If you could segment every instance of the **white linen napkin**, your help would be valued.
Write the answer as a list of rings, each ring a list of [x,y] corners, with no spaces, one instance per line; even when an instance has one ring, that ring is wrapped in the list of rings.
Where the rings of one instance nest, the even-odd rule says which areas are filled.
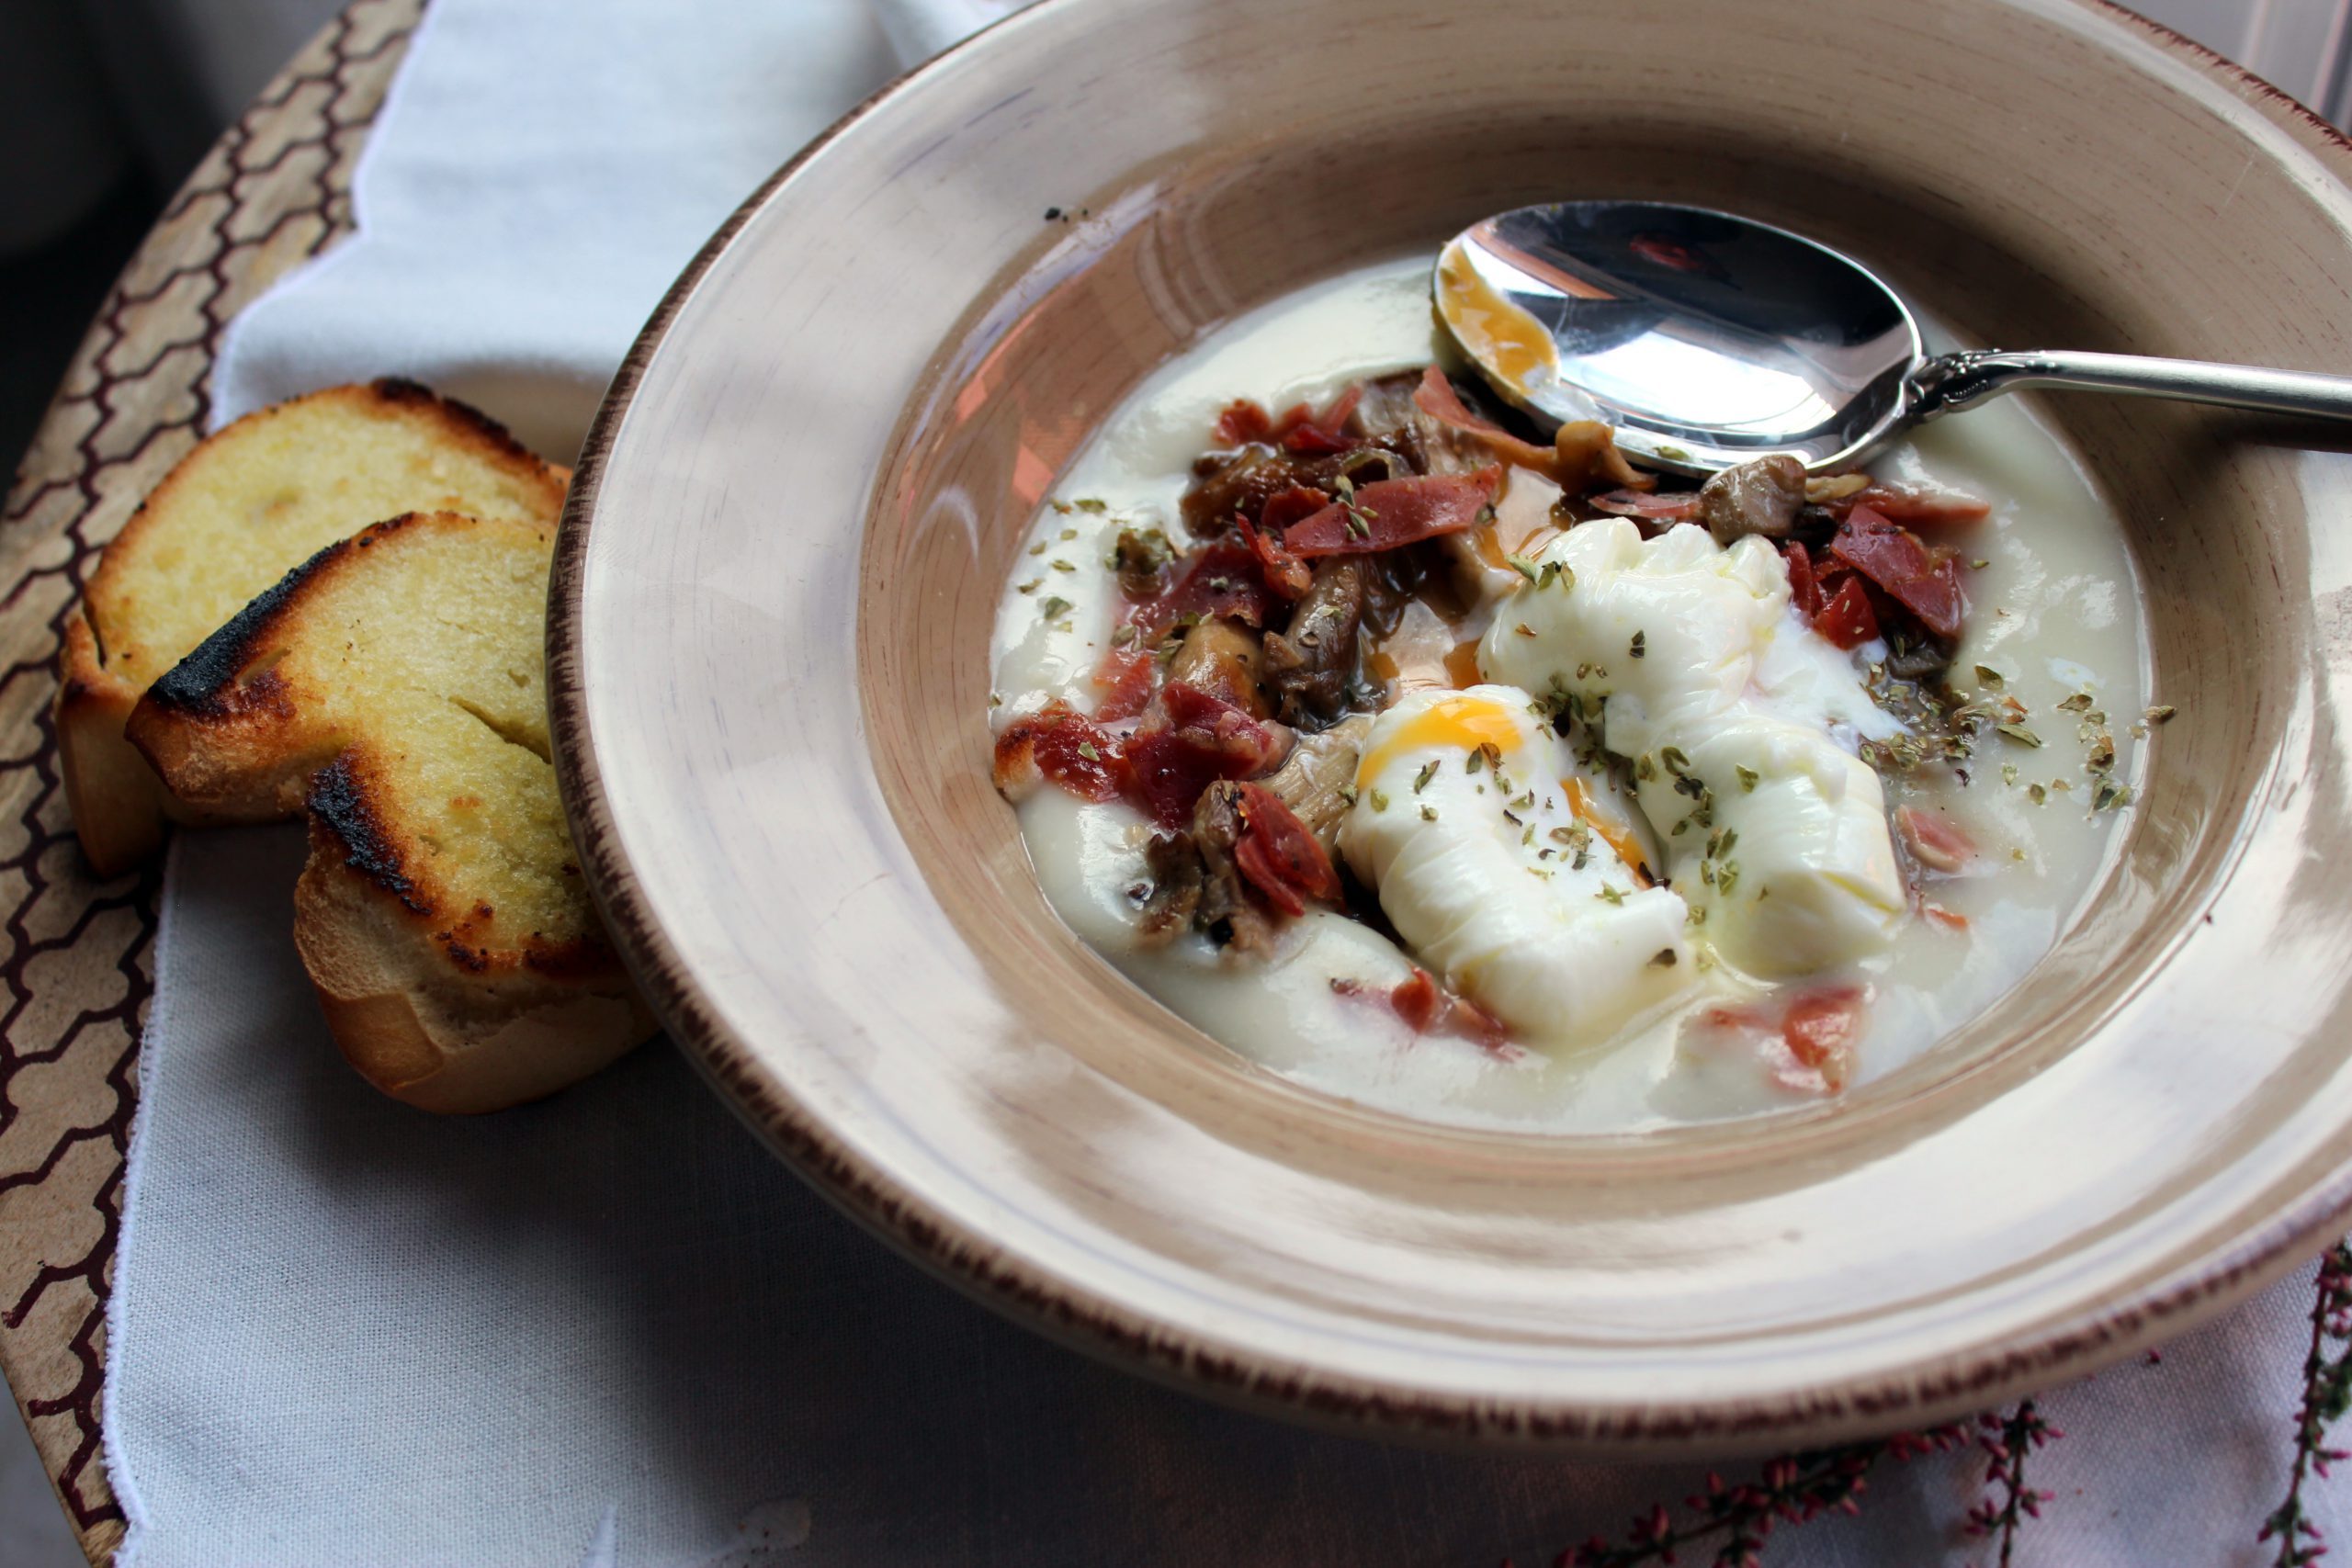
[[[874,0],[712,0],[649,5],[640,0],[436,0],[429,8],[370,137],[354,186],[359,234],[282,282],[232,321],[214,378],[217,422],[315,388],[386,374],[387,367],[499,414],[529,446],[568,464],[620,358],[673,279],[732,209],[797,149],[899,69]],[[911,47],[936,51],[940,26],[972,27],[1011,7],[971,0],[902,0],[886,13]],[[934,21],[930,4],[952,6],[948,22]]]
[[[1444,1456],[1302,1431],[1209,1405],[1057,1348],[933,1281],[846,1222],[767,1156],[665,1044],[544,1104],[476,1121],[429,1118],[379,1097],[342,1066],[325,1034],[288,939],[298,829],[186,834],[171,855],[107,1347],[106,1457],[129,1522],[123,1568],[732,1565],[1356,1564],[1538,1562],[1599,1530],[1623,1541],[1630,1519],[1699,1490],[1703,1469]],[[474,400],[556,457],[570,457],[607,377],[676,271],[744,193],[892,68],[1001,10],[992,0],[731,0],[649,7],[639,0],[435,0],[371,140],[356,194],[361,233],[257,302],[239,321],[216,379],[221,417],[323,384],[403,373]],[[2022,1539],[2021,1563],[2255,1562],[2256,1526],[2285,1489],[2312,1269],[2219,1325],[2045,1402],[2067,1437],[2032,1455],[2030,1484],[2056,1493]],[[1985,1461],[1972,1450],[1883,1470],[1860,1513],[1781,1534],[1769,1561],[1823,1565],[1991,1560],[1994,1546],[1963,1531]],[[2327,1483],[2311,1495],[2324,1526],[2346,1523],[2346,1490]]]

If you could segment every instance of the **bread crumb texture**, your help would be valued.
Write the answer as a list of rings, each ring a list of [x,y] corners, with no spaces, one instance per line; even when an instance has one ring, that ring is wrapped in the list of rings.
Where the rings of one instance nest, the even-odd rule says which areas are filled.
[[[327,389],[247,416],[200,445],[168,475],[109,548],[87,589],[86,608],[107,671],[141,690],[168,670],[293,566],[323,547],[379,520],[411,512],[437,511],[551,524],[561,509],[562,478],[483,415],[410,383],[389,380]]]
[[[610,964],[561,811],[550,756],[544,672],[544,608],[554,534],[552,525],[415,513],[376,525],[328,547],[261,595],[150,688],[130,721],[129,735],[176,794],[239,814],[304,802],[343,846],[342,865],[395,900],[462,971],[522,967],[555,976]]]
[[[266,672],[292,711],[292,750],[310,754],[338,750],[339,801],[314,785],[311,800],[364,870],[416,913],[430,913],[460,964],[512,957],[531,967],[562,966],[561,951],[601,937],[561,812],[550,756],[543,657],[545,600],[554,530],[547,525],[442,513],[407,517],[367,530],[315,574],[250,651],[249,677]]]

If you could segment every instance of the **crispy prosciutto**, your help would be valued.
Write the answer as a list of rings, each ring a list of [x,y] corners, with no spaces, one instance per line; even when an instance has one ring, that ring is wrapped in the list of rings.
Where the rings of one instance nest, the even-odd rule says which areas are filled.
[[[1853,1054],[1867,1010],[1869,993],[1865,987],[1846,985],[1816,987],[1798,993],[1776,1011],[1765,1006],[1720,1007],[1708,1010],[1694,1021],[1700,1028],[1748,1043],[1759,1057],[1766,1076],[1780,1087],[1801,1094],[1833,1095],[1842,1090],[1853,1072]]]
[[[1928,812],[1908,805],[1898,807],[1894,815],[1897,832],[1913,860],[1925,869],[1947,874],[1962,873],[1976,856],[1975,846],[1967,835],[1940,814]]]
[[[1790,540],[1782,550],[1791,584],[1792,604],[1815,632],[1841,649],[1851,649],[1880,636],[1880,629],[1874,607],[1860,578],[1838,562],[1831,562],[1826,574],[1817,569],[1803,541]]]
[[[1213,439],[1220,446],[1233,448],[1254,443],[1263,443],[1272,433],[1273,421],[1266,410],[1253,400],[1238,399],[1223,410],[1212,431]]]
[[[1360,384],[1350,386],[1322,412],[1304,418],[1296,417],[1306,412],[1303,404],[1289,416],[1294,422],[1279,439],[1285,448],[1294,452],[1331,454],[1345,451],[1357,444],[1347,433],[1348,421],[1363,392]]]
[[[1237,519],[1243,542],[1258,559],[1264,579],[1271,590],[1285,600],[1295,601],[1305,595],[1313,581],[1313,570],[1284,545],[1283,533],[1293,525],[1313,515],[1329,503],[1329,498],[1320,490],[1304,486],[1293,486],[1269,498],[1256,522],[1244,515]]]
[[[1348,388],[1319,413],[1306,403],[1298,404],[1276,419],[1253,400],[1238,400],[1223,411],[1213,431],[1215,439],[1223,446],[1237,447],[1250,444],[1270,445],[1301,455],[1327,455],[1346,451],[1358,443],[1347,434],[1346,425],[1363,392],[1360,383]]]
[[[1289,734],[1279,727],[1262,724],[1227,702],[1184,682],[1170,681],[1124,750],[1130,778],[1125,793],[1161,828],[1174,828],[1185,823],[1203,792],[1216,779],[1246,780],[1276,769],[1288,753]]]
[[[1792,607],[1809,621],[1819,613],[1823,604],[1821,590],[1811,561],[1810,553],[1802,541],[1792,540],[1783,548],[1783,557],[1790,582]]]
[[[1331,983],[1334,993],[1385,1007],[1417,1034],[1448,1036],[1468,1040],[1498,1055],[1513,1058],[1524,1056],[1524,1050],[1511,1042],[1503,1021],[1471,1000],[1445,988],[1430,972],[1415,964],[1408,978],[1385,990],[1351,978],[1334,978]]]
[[[1276,794],[1261,784],[1244,783],[1237,786],[1237,807],[1242,827],[1232,851],[1238,871],[1271,906],[1287,917],[1304,914],[1308,900],[1337,904],[1343,897],[1338,874],[1323,846]]]
[[[1223,541],[1207,547],[1188,558],[1175,581],[1163,594],[1146,604],[1148,623],[1164,628],[1192,618],[1232,618],[1256,627],[1265,626],[1271,602],[1256,555],[1245,546]]]
[[[1133,735],[1123,737],[1059,702],[1010,722],[996,740],[994,775],[999,790],[1016,797],[1044,781],[1097,803],[1125,796],[1163,828],[1180,825],[1189,818],[1203,791],[1218,779],[1249,779],[1276,769],[1288,754],[1291,737],[1282,727],[1259,722],[1233,705],[1183,681],[1170,681]]]
[[[1947,641],[1958,637],[1967,604],[1959,579],[1956,553],[1949,549],[1930,549],[1917,536],[1868,505],[1855,505],[1828,547],[1832,556],[1863,575],[1915,616],[1933,635]]]
[[[1119,797],[1129,779],[1120,739],[1097,723],[1057,701],[1035,713],[1014,718],[998,737],[994,750],[994,781],[1000,791],[1015,797],[1045,782],[1097,803]]]
[[[1832,502],[1833,510],[1842,506],[1866,506],[1885,518],[1904,524],[1949,525],[1979,521],[1990,513],[1989,501],[1960,491],[1887,481],[1874,481],[1843,502]]]
[[[1493,502],[1503,474],[1499,466],[1489,466],[1464,475],[1421,476],[1378,481],[1357,489],[1351,498],[1333,502],[1283,532],[1282,546],[1292,555],[1304,560],[1329,555],[1372,553],[1470,528]]]
[[[1428,367],[1412,398],[1419,410],[1450,429],[1476,440],[1506,463],[1540,471],[1549,470],[1555,452],[1512,434],[1500,426],[1474,413],[1462,400],[1459,394],[1440,367]]]
[[[1098,711],[1104,720],[1124,720],[1138,716],[1150,702],[1157,656],[1153,648],[1139,637],[1124,646],[1115,645],[1104,655],[1092,679],[1102,694]]]
[[[1181,626],[1209,619],[1234,619],[1252,627],[1263,627],[1276,597],[1268,588],[1259,554],[1245,543],[1222,539],[1193,554],[1167,585],[1143,600],[1129,599],[1110,646],[1093,677],[1103,695],[1097,713],[1105,722],[1135,717],[1149,703],[1159,643]]]
[[[1881,636],[1876,612],[1860,577],[1847,573],[1838,580],[1834,592],[1828,593],[1811,623],[1815,631],[1837,648],[1849,651]]]
[[[1964,916],[1922,897],[1916,900],[1917,910],[1922,919],[1939,929],[1952,931],[1965,931],[1970,929],[1970,920]]]
[[[1416,965],[1411,976],[1390,990],[1388,1000],[1399,1016],[1418,1032],[1453,1034],[1467,1038],[1498,1052],[1515,1051],[1508,1040],[1508,1030],[1500,1019],[1471,1000],[1442,987],[1430,972]]]
[[[1800,1068],[1818,1076],[1823,1086],[1832,1094],[1842,1089],[1851,1071],[1853,1048],[1859,1037],[1867,995],[1861,987],[1847,986],[1824,988],[1804,994],[1792,1004],[1781,1022],[1781,1037]]]

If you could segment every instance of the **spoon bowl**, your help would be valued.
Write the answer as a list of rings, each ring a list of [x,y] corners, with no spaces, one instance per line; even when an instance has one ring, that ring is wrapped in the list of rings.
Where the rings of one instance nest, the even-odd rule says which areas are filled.
[[[1444,246],[1432,282],[1437,312],[1460,349],[1501,398],[1551,423],[1595,420],[1614,427],[1619,446],[1645,465],[1697,477],[1773,452],[1794,455],[1813,472],[1834,472],[1858,463],[1911,425],[2018,386],[2066,386],[2352,421],[2352,379],[2200,362],[2086,353],[1974,351],[1928,358],[1914,315],[1896,290],[1852,258],[1784,230],[1713,209],[1655,202],[1583,201],[1526,207],[1480,220]]]

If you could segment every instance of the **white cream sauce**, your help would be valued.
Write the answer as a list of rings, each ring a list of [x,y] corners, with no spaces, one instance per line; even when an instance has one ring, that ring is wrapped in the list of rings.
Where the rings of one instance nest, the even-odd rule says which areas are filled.
[[[1962,784],[1939,766],[1887,784],[1887,800],[1940,813],[1979,850],[1962,874],[1931,880],[1928,897],[1967,922],[1964,930],[1907,915],[1888,951],[1838,973],[1872,989],[1854,1081],[1883,1076],[1997,999],[2050,946],[2097,882],[2122,811],[2096,812],[2078,715],[2056,705],[2080,692],[2109,717],[2118,783],[2137,785],[2142,745],[2132,731],[2148,700],[2137,588],[2118,526],[2076,459],[2013,400],[1927,427],[1870,465],[1877,478],[1966,491],[1993,502],[1985,521],[1934,533],[1985,564],[1962,573],[1972,606],[1951,678],[1970,692],[1978,664],[1997,671],[2043,745],[2034,749],[1985,730]],[[1379,931],[1328,910],[1283,923],[1271,962],[1227,958],[1198,934],[1155,951],[1137,946],[1129,888],[1144,879],[1145,819],[1124,804],[1090,804],[1047,785],[1018,807],[1025,841],[1049,902],[1076,931],[1174,1011],[1244,1055],[1333,1095],[1432,1121],[1548,1132],[1621,1132],[1815,1102],[1819,1092],[1784,1086],[1746,1036],[1696,1027],[1692,1015],[1760,993],[1725,964],[1709,967],[1671,1008],[1639,1016],[1611,1040],[1498,1055],[1463,1038],[1414,1035],[1385,1009],[1334,989],[1335,978],[1376,990],[1408,978],[1414,960]],[[1278,411],[1302,400],[1320,405],[1353,379],[1443,360],[1428,299],[1429,258],[1415,255],[1325,283],[1232,321],[1148,378],[1079,456],[1038,518],[1005,593],[993,649],[997,724],[1057,698],[1090,712],[1119,595],[1105,558],[1121,526],[1159,525],[1182,543],[1179,501],[1221,408],[1245,395]],[[1521,475],[1500,506],[1507,543],[1516,516],[1541,519],[1548,486]],[[1759,671],[1765,684],[1808,680],[1804,670]],[[1827,646],[1782,637],[1800,664]],[[1426,628],[1431,655],[1454,630]]]

